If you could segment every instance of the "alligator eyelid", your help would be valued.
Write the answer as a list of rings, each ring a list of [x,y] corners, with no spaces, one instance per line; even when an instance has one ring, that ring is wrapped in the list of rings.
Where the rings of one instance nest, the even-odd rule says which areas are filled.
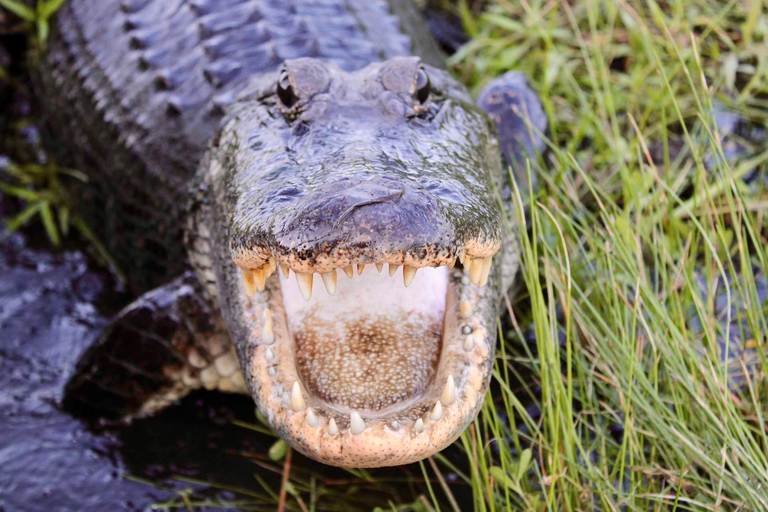
[[[402,189],[395,193],[373,199],[360,202],[349,207],[335,222],[333,227],[336,228],[357,208],[373,204],[382,203],[388,201],[393,201],[401,198],[405,194],[405,189]]]

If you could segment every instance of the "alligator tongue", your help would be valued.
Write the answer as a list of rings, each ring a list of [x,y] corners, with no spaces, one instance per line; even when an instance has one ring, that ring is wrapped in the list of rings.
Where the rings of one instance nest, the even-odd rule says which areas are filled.
[[[362,274],[351,279],[339,275],[335,294],[331,297],[320,285],[308,302],[303,298],[293,273],[288,279],[281,277],[281,285],[288,326],[294,341],[295,357],[298,372],[306,389],[317,398],[331,405],[376,411],[399,402],[419,397],[432,381],[439,361],[449,273],[445,267],[420,269],[410,286],[405,288],[401,275],[390,277],[387,271],[379,273],[369,265]]]

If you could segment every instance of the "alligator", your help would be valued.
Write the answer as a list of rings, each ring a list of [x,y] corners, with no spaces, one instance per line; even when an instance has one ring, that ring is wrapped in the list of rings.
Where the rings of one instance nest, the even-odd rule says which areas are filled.
[[[416,462],[450,445],[476,417],[489,388],[502,297],[513,284],[520,260],[513,204],[524,195],[513,193],[512,174],[524,190],[532,189],[530,161],[541,148],[546,119],[539,100],[522,75],[510,72],[490,82],[476,100],[445,70],[441,54],[414,6],[407,1],[327,0],[69,0],[58,14],[35,83],[63,160],[87,172],[91,180],[81,199],[109,250],[127,271],[130,290],[142,295],[124,309],[86,353],[66,389],[67,408],[119,419],[149,415],[197,388],[249,393],[269,426],[293,448],[321,462],[343,467],[381,467]]]

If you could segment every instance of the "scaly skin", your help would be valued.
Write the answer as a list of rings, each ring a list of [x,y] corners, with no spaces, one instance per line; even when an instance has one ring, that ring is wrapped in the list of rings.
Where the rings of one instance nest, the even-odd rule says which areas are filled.
[[[78,167],[90,170],[108,206],[104,233],[114,253],[131,263],[134,290],[147,287],[146,268],[178,266],[179,226],[187,223],[187,248],[211,308],[192,299],[182,280],[150,294],[125,310],[82,365],[68,396],[104,402],[104,389],[123,398],[132,386],[101,382],[114,363],[153,377],[153,388],[126,402],[124,416],[146,414],[200,385],[249,392],[275,431],[301,452],[325,463],[350,467],[373,467],[408,463],[429,456],[453,442],[476,416],[488,389],[496,341],[496,320],[503,291],[510,287],[519,263],[515,227],[504,220],[512,201],[501,163],[502,151],[491,120],[458,83],[438,67],[433,47],[412,15],[394,19],[381,4],[359,1],[279,4],[249,0],[123,1],[71,0],[61,15],[41,79],[55,121],[68,128]],[[529,116],[540,131],[546,124],[536,97],[518,75],[507,75],[480,100],[503,131],[502,149],[516,163],[536,146],[521,117]],[[150,364],[126,350],[125,329],[149,303],[157,306],[154,320],[141,333],[141,340],[167,339],[168,365]],[[232,375],[221,342],[221,317],[230,335],[244,375]],[[350,283],[337,283],[337,270],[352,273],[366,271]],[[190,195],[191,169],[208,144]],[[399,278],[384,278],[375,273],[383,263]],[[407,3],[392,2],[392,12],[408,12]],[[192,210],[184,223],[185,207],[191,194]],[[278,277],[278,268],[294,280]]]

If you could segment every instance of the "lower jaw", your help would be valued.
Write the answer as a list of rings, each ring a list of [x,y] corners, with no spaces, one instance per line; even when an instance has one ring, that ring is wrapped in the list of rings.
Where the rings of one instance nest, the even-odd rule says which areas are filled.
[[[455,269],[450,272],[441,354],[433,381],[419,396],[396,403],[379,411],[353,410],[347,407],[327,403],[313,396],[304,386],[295,363],[294,347],[286,323],[281,287],[277,276],[270,277],[265,291],[249,299],[241,289],[239,297],[246,309],[247,327],[254,344],[240,357],[247,356],[246,371],[248,383],[258,407],[276,433],[298,451],[318,461],[340,467],[367,468],[400,465],[421,460],[449,446],[474,419],[482,405],[488,386],[495,342],[495,326],[481,313],[489,308],[476,307],[489,299],[490,288],[471,285],[466,270]],[[451,383],[455,392],[450,393]]]

